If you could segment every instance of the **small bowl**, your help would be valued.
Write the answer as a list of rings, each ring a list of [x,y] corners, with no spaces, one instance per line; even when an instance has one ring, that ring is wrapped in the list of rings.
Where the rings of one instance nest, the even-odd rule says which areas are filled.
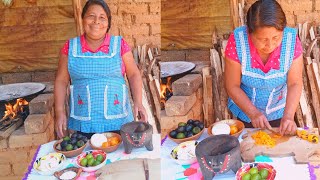
[[[82,153],[84,149],[87,145],[88,142],[87,142],[81,147],[75,150],[67,151],[62,151],[57,149],[57,146],[64,140],[62,139],[54,143],[53,148],[57,153],[61,153],[65,155],[66,157],[71,158],[69,157],[74,157]]]
[[[219,123],[222,123],[230,125],[228,126],[235,125],[236,125],[237,129],[238,127],[238,132],[234,134],[230,135],[238,138],[244,129],[245,128],[244,123],[239,120],[229,119],[225,120],[222,120],[215,123],[209,126],[207,131],[209,136],[215,135],[213,134],[212,133],[212,127]]]
[[[173,149],[170,154],[172,159],[178,164],[183,165],[189,165],[194,163],[198,161],[197,160],[195,153],[195,150],[196,146],[198,143],[199,142],[192,140],[194,141],[187,141],[180,144]],[[194,146],[194,157],[193,157],[189,159],[178,159],[174,158],[177,156],[177,151],[179,151],[179,149],[184,148],[187,146],[192,146],[190,145]]]
[[[89,145],[90,145],[92,149],[97,150],[101,150],[105,152],[110,153],[116,151],[119,147],[122,142],[122,139],[120,135],[116,133],[110,132],[106,132],[108,133],[103,133],[107,138],[114,137],[114,136],[118,138],[120,141],[117,145],[111,146],[109,146],[105,148],[101,147],[97,147],[93,145],[92,146],[91,140],[90,138]]]
[[[174,138],[171,137],[170,134],[171,131],[177,129],[175,128],[174,128],[170,130],[167,135],[168,135],[169,139],[170,139],[176,143],[179,144],[186,141],[190,141],[199,139],[204,131],[205,128],[204,128],[197,134],[190,137],[180,139]]]
[[[81,168],[82,168],[83,171],[88,172],[92,172],[97,170],[104,166],[106,163],[107,157],[107,153],[101,150],[91,150],[84,152],[77,156],[76,161],[76,165]],[[104,159],[99,165],[95,166],[87,167],[81,166],[80,162],[82,158],[83,158],[87,155],[91,153],[95,159],[96,157],[96,156],[100,154],[102,155]]]
[[[274,180],[276,175],[276,171],[273,166],[269,165],[271,164],[263,163],[249,163],[251,164],[246,164],[241,167],[236,173],[236,180],[241,180],[243,175],[249,171],[252,167],[257,167],[258,169],[259,170],[264,168],[268,170],[269,171],[268,178],[267,176],[266,180]]]
[[[49,154],[39,158],[35,161],[33,165],[33,169],[37,172],[42,175],[48,176],[52,176],[56,171],[59,171],[63,169],[65,165],[66,160],[66,156],[61,153],[49,153]],[[58,164],[55,168],[49,169],[45,171],[41,170],[40,166],[45,163],[46,160],[50,160],[48,159],[55,159]],[[48,163],[47,167],[50,166]],[[53,160],[51,163],[52,166],[52,162],[54,162]]]
[[[61,180],[61,178],[60,178],[63,174],[64,173],[68,171],[72,171],[76,173],[76,176],[74,178],[68,179],[71,180],[76,180],[80,175],[82,171],[82,170],[81,168],[71,167],[70,168],[64,169],[60,171],[55,172],[54,175],[57,179]]]

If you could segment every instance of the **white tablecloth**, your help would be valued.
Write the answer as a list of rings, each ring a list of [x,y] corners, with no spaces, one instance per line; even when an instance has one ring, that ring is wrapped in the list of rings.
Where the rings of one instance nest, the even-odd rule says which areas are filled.
[[[107,162],[106,164],[121,160],[140,158],[148,158],[153,159],[160,158],[160,134],[153,134],[153,147],[154,147],[153,151],[148,151],[145,147],[137,148],[133,148],[132,152],[130,154],[126,154],[124,151],[124,147],[123,142],[119,147],[115,152],[109,153],[107,155]],[[53,176],[43,176],[39,174],[32,168],[26,174],[24,179],[29,180],[54,180],[58,179]],[[36,158],[37,159],[41,157],[50,153],[55,152],[53,148],[55,141],[53,141],[46,144],[41,145],[39,151],[35,154]],[[67,158],[67,160],[66,167],[70,167],[75,166],[75,157],[73,158]],[[90,150],[92,149],[88,144],[87,147],[83,150],[85,151]],[[83,177],[91,175],[88,173],[82,173]],[[30,165],[32,167],[33,163],[32,161]],[[81,179],[81,180],[86,178],[78,178]]]
[[[285,157],[281,158],[271,157],[272,162],[267,162],[275,168],[277,172],[275,180],[310,180],[310,176],[308,166],[307,164],[295,164],[293,157]],[[170,156],[170,152],[177,144],[168,138],[166,138],[161,147],[161,174],[163,180],[187,180],[192,178],[184,176],[184,171],[190,166],[182,166],[174,162],[174,161]],[[218,174],[212,179],[217,180],[230,180],[235,179],[235,173],[230,171],[224,174]],[[198,140],[199,142],[208,136],[206,129],[205,131]],[[239,138],[240,143],[242,140],[242,135],[246,133],[248,129],[245,129]],[[200,169],[197,170],[200,172]]]

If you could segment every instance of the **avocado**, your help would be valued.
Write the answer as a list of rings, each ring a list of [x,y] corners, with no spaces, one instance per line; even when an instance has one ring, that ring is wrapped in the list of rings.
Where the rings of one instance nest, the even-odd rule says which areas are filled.
[[[186,138],[187,137],[192,137],[193,135],[192,131],[188,131],[187,134]]]
[[[77,138],[78,134],[77,133],[73,133],[71,136],[71,138]]]
[[[68,143],[68,141],[63,140],[60,144],[60,145],[62,149],[66,147]]]
[[[83,140],[78,140],[80,141],[77,141],[76,145],[79,147],[81,147],[85,144]]]
[[[201,130],[199,127],[194,127],[192,130],[192,131],[194,135],[199,133]]]
[[[176,137],[178,133],[176,130],[172,130],[169,134],[170,137],[175,138],[176,138]]]
[[[198,127],[202,130],[204,127],[204,125],[201,121],[198,125]]]
[[[71,141],[70,142],[72,145],[76,145],[77,141],[77,139],[75,138],[71,138]]]
[[[85,144],[88,140],[88,138],[86,136],[83,136],[82,139],[84,142]]]
[[[188,125],[184,122],[180,122],[178,125],[179,127],[181,126],[185,126]]]
[[[191,119],[190,118],[187,122],[187,124],[193,124],[194,121]]]
[[[180,126],[177,128],[177,132],[180,133],[185,131],[185,126]]]
[[[73,150],[79,149],[78,148],[78,146],[76,144],[74,147],[73,145]]]
[[[185,130],[186,131],[191,131],[193,129],[193,125],[189,124],[187,124]]]
[[[84,135],[78,134],[76,138],[77,140],[81,140],[83,136]]]
[[[73,150],[73,145],[72,144],[68,144],[66,147],[66,150],[69,151]]]
[[[63,140],[68,141],[70,140],[70,137],[69,136],[65,136],[63,139]]]
[[[198,120],[196,120],[193,122],[194,126],[198,126],[199,123],[202,123]]]
[[[178,133],[176,137],[177,139],[181,139],[185,138],[185,137],[184,133],[180,132],[181,133]]]

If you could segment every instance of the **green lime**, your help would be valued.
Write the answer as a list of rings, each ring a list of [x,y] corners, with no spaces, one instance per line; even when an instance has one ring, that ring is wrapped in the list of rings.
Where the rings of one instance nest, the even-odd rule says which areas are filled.
[[[253,174],[252,173],[251,178],[250,180],[261,180],[261,178],[260,174],[256,173],[257,174]]]
[[[101,162],[97,160],[95,161],[94,162],[92,166],[96,166],[100,164],[101,164]]]
[[[95,161],[95,159],[94,158],[90,158],[89,160],[88,158],[88,166],[93,166],[93,165]]]
[[[86,159],[88,159],[88,160],[94,157],[93,156],[92,154],[88,154],[87,156],[86,154]]]
[[[73,150],[73,146],[70,144],[69,144],[66,146],[66,150],[69,151]]]
[[[177,139],[181,139],[185,138],[185,134],[181,132],[179,133],[178,133],[176,137]]]
[[[242,180],[250,180],[251,178],[251,177],[250,173],[247,173],[243,175],[241,179]]]
[[[103,161],[103,157],[100,153],[98,156],[97,154],[96,160],[102,162]]]
[[[180,126],[185,126],[188,125],[184,122],[181,122],[177,125]]]
[[[80,162],[81,166],[87,166],[88,161],[86,160],[88,159],[84,158],[83,159],[82,158]]]
[[[266,169],[264,168],[260,170],[259,173],[262,179],[263,178],[267,178],[269,174],[269,171]]]
[[[256,167],[252,167],[249,171],[249,172],[251,175],[256,174],[258,173],[258,169]]]
[[[70,139],[70,137],[68,136],[66,136],[62,139],[65,141],[69,141]]]

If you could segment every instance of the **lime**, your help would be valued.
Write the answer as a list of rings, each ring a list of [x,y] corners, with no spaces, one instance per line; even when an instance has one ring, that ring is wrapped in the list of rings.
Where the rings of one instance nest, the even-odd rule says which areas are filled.
[[[69,144],[66,146],[66,150],[69,151],[73,150],[73,146],[70,144]]]
[[[251,178],[251,177],[250,173],[247,173],[243,175],[241,179],[242,180],[250,180]]]
[[[177,125],[180,126],[185,126],[188,125],[184,122],[181,122]]]
[[[88,164],[87,162],[88,166],[93,166],[93,165],[95,161],[95,159],[94,158],[90,158],[89,160],[88,158]]]
[[[88,159],[88,160],[94,157],[93,156],[92,154],[88,154],[87,156],[86,154],[86,159]]]
[[[66,136],[62,139],[65,141],[69,141],[70,139],[70,137],[68,136]]]
[[[262,179],[263,178],[267,178],[269,174],[269,171],[266,169],[264,168],[260,170],[259,173]]]
[[[96,166],[100,164],[101,164],[101,162],[97,160],[95,161],[94,162],[92,166]]]
[[[181,132],[179,133],[178,133],[176,137],[177,139],[181,139],[185,138],[185,134]]]
[[[80,162],[81,166],[87,166],[88,161],[86,160],[88,159],[84,158],[83,159],[82,158]]]
[[[260,174],[256,173],[257,174],[253,174],[252,173],[251,178],[250,180],[261,180],[261,178]]]
[[[96,160],[102,162],[103,161],[103,157],[100,153],[98,156],[97,154]]]
[[[251,175],[256,174],[258,173],[258,169],[256,167],[252,167],[249,171],[249,172]]]

